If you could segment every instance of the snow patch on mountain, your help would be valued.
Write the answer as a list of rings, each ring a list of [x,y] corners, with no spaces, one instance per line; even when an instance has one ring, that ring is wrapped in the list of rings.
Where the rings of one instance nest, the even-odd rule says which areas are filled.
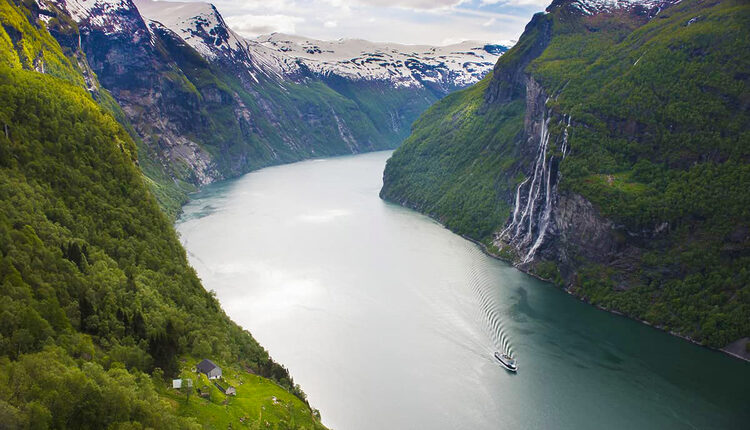
[[[197,2],[174,2],[143,0],[135,0],[136,5],[144,19],[157,23],[174,32],[188,44],[206,58],[210,60],[215,60],[221,57],[228,57],[237,60],[244,60],[247,49],[247,42],[229,28],[218,11],[212,4]]]
[[[95,28],[106,29],[107,33],[113,34],[126,32],[134,23],[121,19],[122,16],[136,11],[135,5],[129,0],[65,0],[56,2],[63,6],[73,19],[78,23],[87,22],[89,26]]]
[[[656,13],[665,7],[678,3],[682,0],[577,0],[573,2],[573,7],[588,15],[604,12],[612,12],[616,10],[630,10],[639,7],[649,10],[656,10]]]

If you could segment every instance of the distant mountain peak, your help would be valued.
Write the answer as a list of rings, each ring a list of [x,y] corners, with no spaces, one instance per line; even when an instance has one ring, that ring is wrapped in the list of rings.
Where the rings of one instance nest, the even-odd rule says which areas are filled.
[[[98,28],[108,34],[131,33],[135,31],[142,23],[136,7],[132,0],[58,0],[54,2],[62,6],[77,23],[86,22],[93,28]]]
[[[173,2],[146,0],[134,0],[137,7],[144,19],[157,23],[175,33],[193,48],[206,58],[210,60],[227,57],[237,60],[246,60],[246,42],[229,28],[221,15],[213,4],[200,2]]]
[[[592,15],[600,13],[609,13],[621,10],[631,11],[640,9],[644,11],[651,12],[655,15],[663,8],[679,3],[682,0],[576,0],[568,1],[564,0],[562,1],[554,1],[550,8],[557,4],[568,3],[574,8],[586,15]]]
[[[398,86],[412,86],[461,87],[470,85],[478,81],[492,69],[498,57],[509,48],[503,45],[474,41],[468,41],[446,46],[412,45],[372,42],[361,39],[342,39],[327,41],[280,33],[273,33],[250,39],[251,48],[255,54],[265,58],[264,62],[281,74],[292,75],[303,67],[316,74],[324,76],[334,75],[355,80],[389,81]]]

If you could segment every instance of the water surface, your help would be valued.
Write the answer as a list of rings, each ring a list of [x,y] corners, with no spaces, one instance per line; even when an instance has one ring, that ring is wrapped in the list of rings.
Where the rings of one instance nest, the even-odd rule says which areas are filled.
[[[324,423],[335,429],[598,429],[745,428],[750,422],[750,364],[693,345],[633,321],[598,310],[483,253],[476,246],[417,213],[379,200],[384,165],[390,151],[363,155],[311,161],[264,169],[205,189],[189,204],[177,226],[189,257],[207,288],[215,290],[227,314],[255,336],[304,388],[312,405],[321,410]],[[519,374],[510,374],[493,361],[494,350],[509,349],[519,362]]]

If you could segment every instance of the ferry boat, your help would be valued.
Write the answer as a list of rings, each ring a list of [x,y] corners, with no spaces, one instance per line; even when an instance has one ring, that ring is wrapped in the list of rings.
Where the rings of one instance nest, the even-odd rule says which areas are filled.
[[[508,370],[512,372],[517,372],[517,364],[515,360],[509,355],[505,353],[494,352],[494,357]]]

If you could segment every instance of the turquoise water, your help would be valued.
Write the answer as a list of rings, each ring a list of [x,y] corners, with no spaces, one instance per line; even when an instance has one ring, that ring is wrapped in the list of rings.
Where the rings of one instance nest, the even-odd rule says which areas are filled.
[[[235,180],[212,185],[193,198],[177,225],[190,260],[207,288],[214,290],[227,313],[256,337],[304,388],[312,405],[320,409],[324,423],[335,429],[618,429],[747,428],[750,424],[750,364],[696,346],[636,322],[598,310],[483,253],[476,246],[417,213],[379,200],[378,195],[388,151],[371,154],[311,161],[264,169]],[[507,373],[491,356],[495,350],[509,350],[519,362],[518,374]]]

